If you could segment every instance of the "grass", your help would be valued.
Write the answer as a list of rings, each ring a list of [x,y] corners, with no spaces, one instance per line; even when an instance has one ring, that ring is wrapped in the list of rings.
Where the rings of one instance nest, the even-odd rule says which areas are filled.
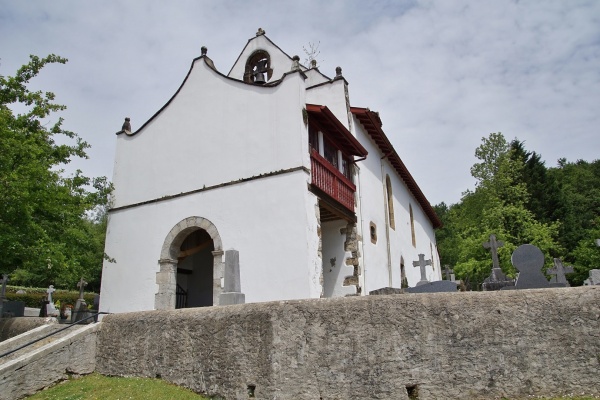
[[[96,373],[82,377],[62,382],[48,389],[27,398],[27,400],[94,400],[98,399],[109,400],[166,400],[170,399],[185,400],[207,400],[209,399],[188,390],[174,385],[159,379],[141,378],[108,377]]]
[[[545,400],[568,400],[566,399],[575,400],[596,400],[600,398],[600,397],[595,396],[591,395],[585,396],[587,395],[576,396],[578,395],[569,395],[565,396],[555,397],[550,398],[544,397],[530,396],[526,398],[528,399]],[[502,400],[511,400],[507,398],[506,398],[502,398]]]
[[[159,379],[141,378],[108,377],[96,373],[79,378],[65,381],[26,399],[29,400],[145,400],[209,400],[209,399],[186,389],[179,387]],[[540,400],[598,400],[598,396],[583,395],[579,396],[570,396],[546,398],[532,396],[528,398]],[[504,398],[501,400],[510,400]]]

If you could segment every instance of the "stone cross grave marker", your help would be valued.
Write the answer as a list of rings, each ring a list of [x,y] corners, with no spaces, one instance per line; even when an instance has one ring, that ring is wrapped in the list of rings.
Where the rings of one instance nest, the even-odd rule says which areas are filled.
[[[551,283],[560,284],[564,286],[568,287],[570,286],[566,278],[565,274],[574,272],[573,266],[564,266],[560,258],[554,258],[554,267],[547,270],[547,273],[554,276],[550,281]]]
[[[53,299],[52,298],[52,294],[57,290],[55,290],[53,285],[50,285],[46,292],[47,292],[47,297],[48,303],[46,306],[46,312],[47,316],[57,316],[60,312],[55,308]]]
[[[52,293],[53,293],[57,290],[55,290],[53,285],[50,285],[46,292],[47,292],[47,300],[51,303],[49,304],[53,304]]]
[[[529,244],[525,244],[518,247],[513,253],[511,258],[511,262],[519,272],[514,288],[517,289],[550,288],[550,284],[542,272],[542,268],[544,267],[544,255],[540,249],[535,246]]]
[[[2,283],[0,294],[0,301],[4,301],[6,297],[5,296],[6,286],[9,279],[7,274],[3,274]]]
[[[426,266],[431,265],[432,265],[431,260],[425,260],[425,258],[424,254],[419,254],[419,260],[417,261],[413,261],[413,267],[419,267],[420,269],[421,277],[420,281],[415,285],[418,286],[429,283],[426,276]]]
[[[84,287],[87,286],[88,283],[82,277],[78,283],[77,282],[77,286],[79,289],[79,300],[84,300]]]
[[[0,318],[2,318],[4,311],[3,302],[4,304],[5,298],[6,285],[9,279],[7,274],[3,274],[2,283],[0,294]]]
[[[491,250],[493,266],[491,274],[484,281],[482,286],[484,291],[498,290],[506,286],[510,286],[514,284],[513,280],[508,278],[503,272],[500,266],[498,255],[498,248],[503,247],[504,243],[501,241],[497,240],[495,235],[491,233],[489,242],[483,243],[483,247]]]
[[[448,265],[446,265],[444,266],[446,279],[448,281],[454,282],[455,280],[455,276],[453,272],[453,269],[450,269]]]
[[[87,283],[82,276],[80,280],[77,284],[78,289],[79,287],[79,297],[76,302],[75,307],[71,315],[71,322],[76,322],[82,320],[88,316],[87,304],[84,298],[84,289]]]
[[[490,250],[492,256],[492,260],[493,264],[492,273],[490,277],[493,281],[497,281],[501,279],[498,273],[502,274],[499,261],[498,254],[498,248],[503,246],[504,242],[496,240],[496,236],[491,233],[489,242],[483,243],[483,247]]]

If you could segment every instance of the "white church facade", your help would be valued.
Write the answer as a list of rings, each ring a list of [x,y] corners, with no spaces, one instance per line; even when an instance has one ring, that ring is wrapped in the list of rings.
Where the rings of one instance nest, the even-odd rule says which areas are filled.
[[[338,67],[335,78],[328,78],[313,65],[307,68],[285,53],[260,30],[247,44],[228,74],[218,72],[204,47],[175,95],[153,116],[134,133],[126,126],[117,134],[113,202],[109,215],[105,253],[114,260],[103,265],[100,311],[117,312],[222,305],[227,250],[235,248],[239,263],[238,285],[247,302],[363,295],[383,287],[415,286],[422,277],[420,269],[412,266],[422,253],[431,263],[425,268],[428,281],[441,280],[441,271],[434,230],[442,224],[383,131],[378,113],[350,104],[347,83]]]

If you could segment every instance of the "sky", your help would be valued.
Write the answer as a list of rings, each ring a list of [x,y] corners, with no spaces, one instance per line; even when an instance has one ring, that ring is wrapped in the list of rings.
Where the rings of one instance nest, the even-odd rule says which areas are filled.
[[[247,42],[259,28],[286,53],[307,59],[303,48],[318,44],[319,70],[332,78],[338,65],[343,68],[352,106],[367,107],[380,113],[384,131],[431,204],[457,203],[465,190],[474,188],[475,182],[470,173],[476,147],[492,132],[502,132],[508,141],[517,138],[525,143],[526,149],[540,154],[548,167],[556,166],[558,159],[594,161],[600,156],[600,0],[589,0],[397,1],[190,1],[152,1],[130,0],[78,1],[0,0],[0,75],[11,75],[33,55],[44,56],[53,53],[70,59],[66,65],[49,65],[31,83],[30,88],[55,92],[57,102],[69,107],[59,115],[65,119],[64,128],[76,132],[91,145],[88,160],[74,161],[66,167],[66,174],[81,168],[86,175],[112,178],[116,137],[125,117],[129,117],[134,131],[164,105],[178,88],[204,45],[218,70],[226,74]]]

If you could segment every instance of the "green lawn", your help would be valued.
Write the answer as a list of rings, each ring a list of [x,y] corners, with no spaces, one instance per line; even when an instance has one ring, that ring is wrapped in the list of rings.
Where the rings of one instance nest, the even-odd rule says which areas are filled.
[[[95,373],[78,379],[74,379],[60,383],[48,389],[27,398],[29,400],[112,400],[165,400],[169,399],[186,400],[207,400],[207,398],[159,379],[107,377]]]
[[[95,373],[81,378],[66,381],[58,384],[26,399],[31,400],[145,400],[149,399],[156,400],[210,400],[207,398],[159,379],[108,377]],[[545,398],[531,397],[531,399],[544,400],[596,400],[600,398],[596,396],[565,396],[567,397]]]

